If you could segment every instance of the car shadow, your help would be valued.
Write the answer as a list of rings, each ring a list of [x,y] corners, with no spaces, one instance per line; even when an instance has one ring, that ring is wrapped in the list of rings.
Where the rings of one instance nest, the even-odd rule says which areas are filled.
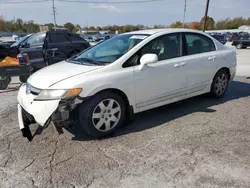
[[[233,81],[229,86],[227,92],[223,98],[218,99],[208,96],[208,94],[202,95],[181,101],[160,107],[150,110],[134,115],[133,122],[117,131],[110,137],[115,137],[132,133],[137,132],[143,131],[163,124],[178,118],[197,112],[216,113],[216,110],[210,108],[211,106],[222,104],[229,101],[250,96],[250,83],[243,82],[237,81]],[[74,135],[72,140],[82,141],[93,140],[93,138],[89,136],[82,130],[77,126],[72,126],[66,129]],[[106,137],[102,139],[107,139]]]

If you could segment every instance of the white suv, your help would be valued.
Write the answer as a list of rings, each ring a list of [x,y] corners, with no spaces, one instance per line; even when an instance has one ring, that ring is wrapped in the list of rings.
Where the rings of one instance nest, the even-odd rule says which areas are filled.
[[[37,123],[43,126],[49,124],[50,120],[60,125],[62,125],[69,120],[74,121],[79,125],[90,135],[97,137],[102,137],[108,135],[120,127],[129,117],[129,115],[164,105],[198,95],[209,92],[217,97],[223,96],[227,88],[229,81],[234,78],[236,70],[236,52],[235,48],[226,47],[219,42],[208,35],[198,31],[183,29],[156,29],[152,30],[145,30],[121,34],[114,37],[84,51],[76,56],[64,61],[50,66],[40,70],[32,75],[24,85],[20,88],[18,96],[18,110],[19,124],[24,136],[30,138],[31,134],[28,126],[33,123]]]

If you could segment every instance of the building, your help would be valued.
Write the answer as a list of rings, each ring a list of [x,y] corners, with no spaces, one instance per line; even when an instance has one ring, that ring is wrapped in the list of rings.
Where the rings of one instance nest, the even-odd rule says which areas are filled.
[[[41,32],[44,31],[49,31],[49,27],[45,25],[40,25],[39,27]]]
[[[249,30],[250,32],[250,25],[244,25],[242,26],[241,26],[237,29],[244,30]]]

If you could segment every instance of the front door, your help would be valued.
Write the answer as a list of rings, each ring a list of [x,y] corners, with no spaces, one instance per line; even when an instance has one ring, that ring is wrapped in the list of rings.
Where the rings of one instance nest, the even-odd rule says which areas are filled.
[[[33,66],[37,68],[41,68],[45,66],[43,52],[42,48],[43,48],[44,41],[46,33],[44,32],[40,32],[42,33],[37,33],[31,36],[28,40],[23,43],[19,49],[20,53],[27,53],[29,58],[29,63]]]
[[[138,65],[134,67],[134,87],[136,107],[140,109],[145,109],[162,105],[165,102],[181,96],[185,95],[186,85],[186,75],[187,65],[185,61],[184,57],[182,57],[182,40],[181,33],[176,33],[174,34],[170,34],[159,37],[150,42],[146,45],[140,50],[140,57],[145,54],[150,53],[155,53],[158,57],[158,62],[154,64],[148,65],[144,70],[140,70]]]

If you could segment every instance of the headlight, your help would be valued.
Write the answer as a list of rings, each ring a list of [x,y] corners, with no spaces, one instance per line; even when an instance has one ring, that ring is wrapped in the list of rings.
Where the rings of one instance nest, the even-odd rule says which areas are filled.
[[[56,100],[60,99],[73,98],[80,94],[82,90],[82,88],[74,88],[72,89],[48,89],[42,90],[39,94],[34,100],[38,101],[47,100]]]

